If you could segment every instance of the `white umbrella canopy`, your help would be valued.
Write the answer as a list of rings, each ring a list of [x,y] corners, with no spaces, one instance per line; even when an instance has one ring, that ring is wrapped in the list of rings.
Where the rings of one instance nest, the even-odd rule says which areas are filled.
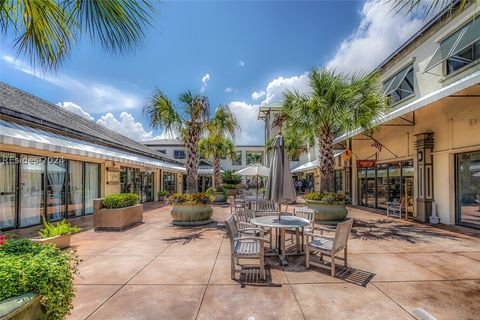
[[[255,164],[240,170],[234,173],[243,176],[265,176],[267,177],[269,175],[270,169],[267,167],[260,164]]]

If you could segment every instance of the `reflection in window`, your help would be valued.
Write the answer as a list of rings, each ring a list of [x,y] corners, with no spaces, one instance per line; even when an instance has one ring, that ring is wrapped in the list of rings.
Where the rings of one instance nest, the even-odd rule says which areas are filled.
[[[44,211],[44,188],[45,164],[43,158],[39,157],[22,155],[20,161],[20,181],[19,185],[20,193],[20,227],[24,227],[39,224]]]
[[[457,223],[471,227],[480,228],[480,151],[473,152],[458,154],[456,156],[457,199]]]
[[[0,229],[15,227],[16,199],[15,195],[16,187],[16,178],[17,168],[15,162],[16,154],[6,153],[0,153]]]
[[[390,98],[392,103],[395,103],[414,95],[414,70],[413,65],[410,65],[405,68],[392,77],[387,80],[384,84],[385,95]]]
[[[476,60],[480,59],[480,40],[474,44],[468,47],[462,51],[448,58],[446,62],[447,74],[449,74],[454,72],[470,64]]]
[[[80,216],[83,214],[83,162],[70,160],[68,163],[69,170],[68,185],[68,217]]]
[[[65,218],[65,192],[66,170],[66,161],[60,161],[58,162],[47,162],[47,219],[50,221],[56,221]]]
[[[248,165],[257,164],[261,164],[263,159],[263,152],[251,152],[247,151],[246,154],[246,164]]]

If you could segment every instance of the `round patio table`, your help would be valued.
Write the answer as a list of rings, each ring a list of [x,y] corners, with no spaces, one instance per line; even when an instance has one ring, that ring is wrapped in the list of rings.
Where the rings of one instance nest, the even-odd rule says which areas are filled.
[[[283,265],[288,265],[288,261],[286,260],[285,247],[285,229],[288,228],[302,229],[302,239],[303,237],[303,231],[304,227],[310,224],[310,220],[299,217],[286,215],[274,215],[270,216],[264,216],[255,218],[250,221],[253,224],[257,226],[262,227],[274,228],[278,230],[277,245],[277,252],[280,259]]]

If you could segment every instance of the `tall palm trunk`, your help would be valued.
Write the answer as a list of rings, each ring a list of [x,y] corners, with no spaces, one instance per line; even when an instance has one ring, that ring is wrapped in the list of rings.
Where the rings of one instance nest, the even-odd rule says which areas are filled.
[[[333,180],[334,172],[334,163],[333,146],[334,134],[330,128],[325,128],[320,134],[319,142],[320,156],[320,165],[321,179],[320,192],[334,192],[334,178]]]
[[[215,157],[214,155],[214,172],[213,187],[215,188],[219,186],[220,186],[221,182],[220,163],[220,158],[217,154]]]
[[[186,181],[187,187],[187,193],[191,193],[198,192],[198,171],[199,163],[198,144],[199,138],[197,130],[195,128],[191,128],[188,133],[190,133],[186,139],[186,155],[187,165],[186,169],[187,173],[187,177]]]

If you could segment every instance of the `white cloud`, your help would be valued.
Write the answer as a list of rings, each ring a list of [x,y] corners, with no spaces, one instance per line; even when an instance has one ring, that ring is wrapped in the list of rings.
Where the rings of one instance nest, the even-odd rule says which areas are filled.
[[[132,114],[124,111],[120,115],[118,120],[112,113],[107,113],[97,120],[97,124],[99,124],[128,137],[134,140],[140,141],[141,140],[147,140],[152,139],[153,135],[153,131],[146,132],[144,128],[140,122],[136,122]]]
[[[388,2],[375,0],[369,0],[364,4],[361,14],[361,22],[354,32],[346,39],[341,43],[334,56],[327,64],[327,68],[333,69],[343,72],[350,72],[369,71],[376,67],[419,29],[425,20],[416,16],[402,12],[395,14],[392,10],[393,1]]]
[[[265,104],[275,102],[283,102],[283,93],[286,89],[293,90],[297,90],[302,93],[308,93],[310,89],[308,83],[309,81],[307,73],[298,76],[294,76],[289,78],[279,77],[271,81],[268,85],[266,89],[266,98],[262,101],[262,105]],[[253,99],[253,93],[252,96]]]
[[[246,63],[244,61],[240,60],[239,59],[238,64],[240,67],[246,66],[245,65]]]
[[[82,80],[74,78],[59,72],[55,73],[43,72],[31,68],[29,64],[8,55],[3,55],[2,60],[15,69],[38,78],[65,89],[69,92],[72,99],[74,99],[89,112],[96,113],[107,112],[122,109],[131,109],[143,106],[143,99],[138,95],[132,92],[117,88],[108,84],[87,80]]]
[[[241,133],[239,133],[235,142],[237,144],[251,145],[256,144],[264,144],[264,125],[263,121],[258,120],[257,117],[258,117],[259,105],[250,105],[245,102],[241,101],[234,101],[229,103],[229,107],[236,117],[239,125],[241,129]]]
[[[230,87],[228,87],[223,91],[226,93],[238,93],[239,91],[238,89]]]
[[[94,119],[88,112],[84,111],[82,107],[72,102],[66,102],[60,103],[61,102],[57,103],[58,106],[63,108],[84,118],[88,120],[93,121]]]
[[[265,96],[266,94],[266,92],[262,90],[258,91],[254,91],[251,95],[251,98],[256,101],[257,100]]]
[[[202,86],[200,90],[201,93],[202,91],[202,93],[206,90],[207,86],[207,83],[210,79],[210,74],[206,73],[202,78],[201,80],[202,82]]]

